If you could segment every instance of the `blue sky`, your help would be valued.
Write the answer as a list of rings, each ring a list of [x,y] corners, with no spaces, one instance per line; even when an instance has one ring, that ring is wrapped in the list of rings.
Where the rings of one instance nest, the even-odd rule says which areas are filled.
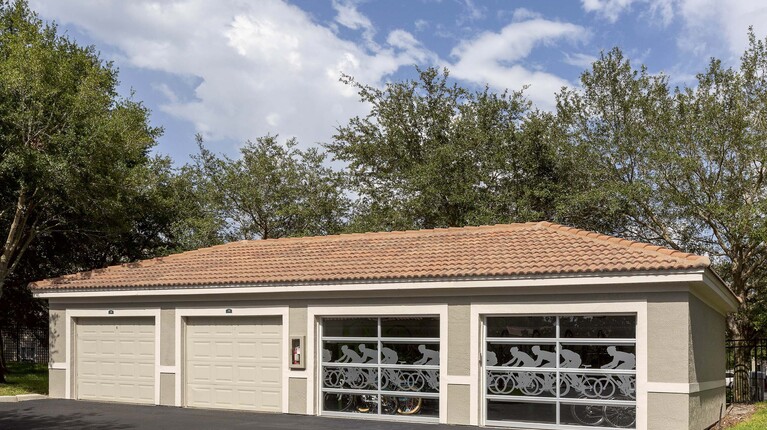
[[[45,20],[56,21],[67,34],[83,44],[93,44],[120,69],[121,92],[126,95],[131,91],[152,110],[152,124],[166,128],[156,150],[182,164],[196,151],[194,135],[201,132],[212,150],[234,156],[242,142],[271,133],[285,138],[296,137],[304,148],[331,140],[334,129],[355,115],[365,115],[367,108],[350,88],[337,81],[341,73],[348,73],[364,83],[381,86],[389,81],[415,77],[414,65],[447,67],[461,85],[479,88],[486,84],[495,90],[517,90],[528,84],[527,95],[540,109],[553,109],[554,95],[563,85],[577,87],[579,74],[603,51],[618,45],[635,64],[645,64],[651,72],[666,72],[674,85],[695,85],[694,74],[703,70],[712,56],[734,66],[745,48],[747,27],[752,24],[758,37],[764,38],[767,31],[767,2],[759,0],[626,0],[540,1],[416,0],[407,1],[297,0],[287,2],[276,0],[187,0],[165,1],[31,0],[31,6]]]

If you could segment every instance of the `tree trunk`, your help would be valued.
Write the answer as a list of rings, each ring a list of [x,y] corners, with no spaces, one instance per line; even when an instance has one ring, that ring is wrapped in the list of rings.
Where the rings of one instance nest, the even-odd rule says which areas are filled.
[[[6,383],[5,374],[6,376],[7,370],[5,358],[5,353],[2,327],[0,327],[0,383]]]
[[[0,299],[2,299],[5,281],[10,273],[14,268],[29,244],[33,237],[30,233],[25,239],[24,235],[29,217],[29,208],[26,193],[26,189],[22,186],[19,193],[13,219],[0,255]],[[0,383],[6,383],[5,376],[8,370],[6,365],[5,356],[4,343],[2,337],[2,329],[0,329]]]
[[[25,231],[27,228],[27,222],[29,218],[29,208],[26,193],[26,189],[22,186],[19,193],[13,219],[0,255],[0,299],[2,299],[5,281],[25,251],[32,237],[31,232],[25,240],[24,236]]]

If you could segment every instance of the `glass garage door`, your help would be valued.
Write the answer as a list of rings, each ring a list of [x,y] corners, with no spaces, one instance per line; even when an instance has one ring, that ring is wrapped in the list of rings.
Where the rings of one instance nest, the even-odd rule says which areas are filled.
[[[403,419],[437,421],[439,416],[439,378],[440,368],[439,317],[377,317],[373,318],[323,318],[321,326],[321,375],[322,409],[324,415],[341,414],[372,416],[385,419]]]
[[[542,428],[636,428],[636,317],[632,315],[541,316],[487,316],[485,323],[485,415],[487,424],[511,427]]]

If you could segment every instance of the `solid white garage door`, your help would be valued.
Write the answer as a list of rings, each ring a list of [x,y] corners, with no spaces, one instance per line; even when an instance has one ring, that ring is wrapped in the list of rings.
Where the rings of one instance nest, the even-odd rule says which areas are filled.
[[[154,404],[155,382],[155,327],[153,318],[82,318],[77,320],[76,335],[76,394],[78,399],[150,404]]]
[[[194,317],[187,320],[186,357],[185,373],[186,377],[186,406],[196,407],[280,412],[282,401],[282,326],[280,317]]]

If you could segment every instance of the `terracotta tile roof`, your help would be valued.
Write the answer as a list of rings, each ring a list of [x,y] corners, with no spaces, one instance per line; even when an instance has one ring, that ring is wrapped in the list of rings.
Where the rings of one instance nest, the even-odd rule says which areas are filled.
[[[144,287],[254,284],[433,278],[506,276],[673,270],[704,268],[711,264],[708,258],[545,222],[412,231],[352,234],[317,237],[240,241],[159,258],[124,264],[32,283],[31,288],[38,290],[58,289]]]

